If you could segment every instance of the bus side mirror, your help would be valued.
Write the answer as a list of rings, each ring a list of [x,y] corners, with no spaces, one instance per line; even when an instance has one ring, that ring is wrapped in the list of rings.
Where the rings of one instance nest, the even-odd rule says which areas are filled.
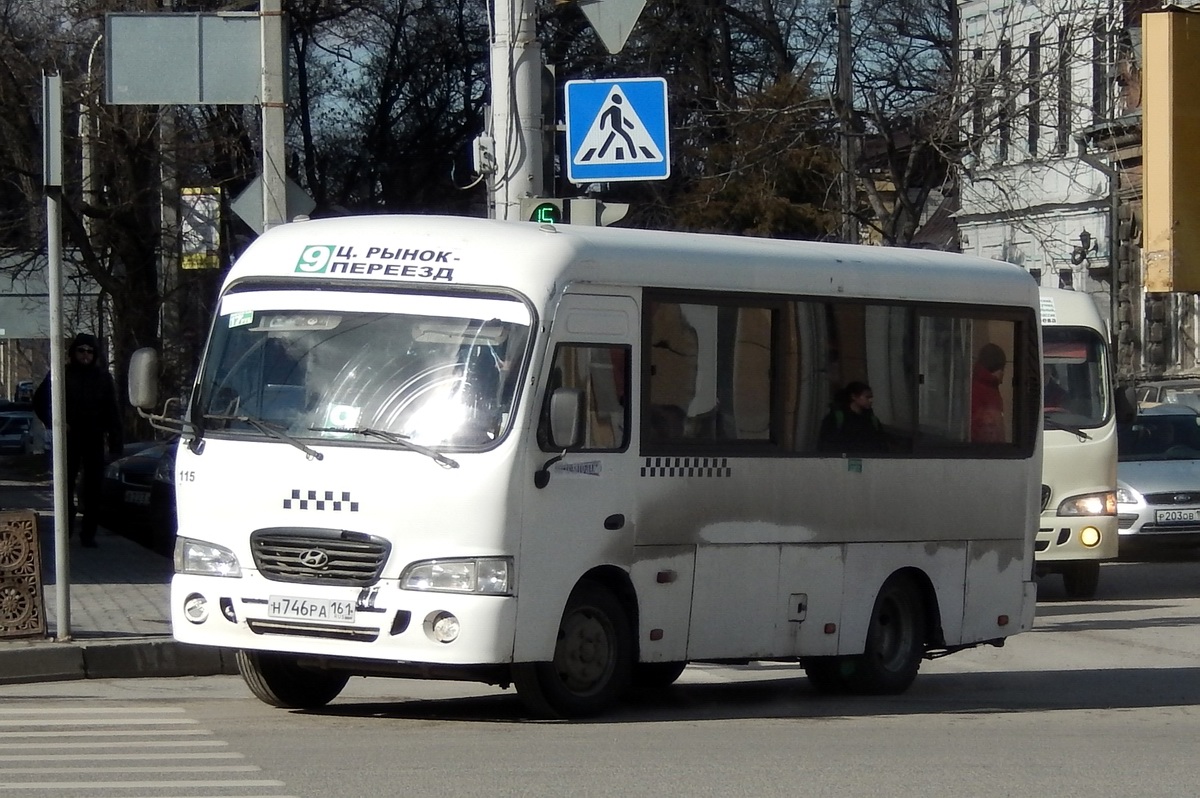
[[[558,388],[551,394],[549,411],[550,443],[554,448],[565,450],[578,446],[580,442],[580,423],[582,415],[583,395],[581,390],[573,388]]]
[[[128,394],[130,404],[137,408],[148,411],[152,410],[157,405],[158,353],[152,348],[142,348],[135,351],[131,357],[128,375]]]
[[[1116,394],[1116,419],[1118,423],[1125,424],[1131,423],[1135,420],[1137,413],[1137,406],[1135,389],[1130,386],[1118,387]]]

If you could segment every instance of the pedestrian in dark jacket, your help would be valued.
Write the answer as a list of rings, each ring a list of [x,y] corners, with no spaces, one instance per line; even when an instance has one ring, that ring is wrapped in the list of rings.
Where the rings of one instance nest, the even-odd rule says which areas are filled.
[[[80,482],[79,490],[82,503],[81,542],[84,547],[95,547],[106,450],[115,457],[121,453],[123,442],[122,425],[114,383],[108,371],[98,363],[97,338],[81,332],[71,342],[64,371],[65,382],[64,401],[65,416],[64,437],[66,444],[66,473],[68,496],[68,534],[72,532],[77,511],[76,482]],[[48,373],[35,392],[33,401],[35,413],[48,428],[52,427],[50,375]]]
[[[873,409],[873,392],[868,384],[858,381],[852,381],[839,393],[822,423],[818,439],[819,451],[848,453],[865,452],[887,451],[887,435]]]

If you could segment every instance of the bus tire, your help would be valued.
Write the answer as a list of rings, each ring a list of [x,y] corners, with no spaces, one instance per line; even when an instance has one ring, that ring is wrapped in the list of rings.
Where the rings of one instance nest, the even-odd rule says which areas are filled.
[[[905,574],[895,574],[885,582],[875,600],[868,627],[864,653],[851,658],[846,678],[849,690],[856,694],[879,695],[899,694],[907,690],[916,677],[923,656],[926,633],[926,613],[923,598],[913,579]]]
[[[633,666],[632,683],[635,689],[647,689],[664,688],[673,684],[685,670],[687,662],[669,662],[637,663]]]
[[[1097,591],[1100,574],[1100,563],[1096,561],[1070,562],[1062,566],[1062,574],[1065,592],[1069,598],[1080,600],[1093,599]]]
[[[549,662],[515,663],[512,667],[513,682],[526,708],[537,717],[569,718],[593,715],[609,707],[623,696],[630,686],[633,661],[633,642],[630,622],[624,607],[609,590],[592,581],[583,581],[574,589],[567,602],[558,630],[554,658]]]
[[[279,653],[239,650],[235,654],[240,674],[252,693],[264,703],[281,708],[296,709],[314,709],[324,706],[338,696],[348,681],[350,675],[344,672],[313,670],[301,667],[293,657]]]

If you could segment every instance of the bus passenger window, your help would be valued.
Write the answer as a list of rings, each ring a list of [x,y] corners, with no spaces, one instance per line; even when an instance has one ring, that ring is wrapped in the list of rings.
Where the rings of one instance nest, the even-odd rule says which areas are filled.
[[[1014,396],[1012,359],[1016,346],[1016,325],[1009,320],[940,316],[926,316],[921,319],[921,380],[919,407],[921,433],[929,444],[1010,444],[1014,442],[1013,411]]]

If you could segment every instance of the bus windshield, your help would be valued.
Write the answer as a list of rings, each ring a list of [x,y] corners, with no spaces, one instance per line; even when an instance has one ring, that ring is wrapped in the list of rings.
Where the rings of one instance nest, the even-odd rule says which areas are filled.
[[[1044,419],[1047,430],[1065,426],[1082,429],[1101,427],[1110,413],[1111,395],[1104,340],[1094,329],[1045,326],[1043,330],[1043,364]]]
[[[512,298],[334,292],[244,291],[224,296],[201,374],[191,419],[204,431],[238,435],[280,433],[290,439],[331,441],[346,440],[381,445],[487,447],[502,436],[509,424],[517,396],[519,366],[525,361],[531,317],[526,305]]]

